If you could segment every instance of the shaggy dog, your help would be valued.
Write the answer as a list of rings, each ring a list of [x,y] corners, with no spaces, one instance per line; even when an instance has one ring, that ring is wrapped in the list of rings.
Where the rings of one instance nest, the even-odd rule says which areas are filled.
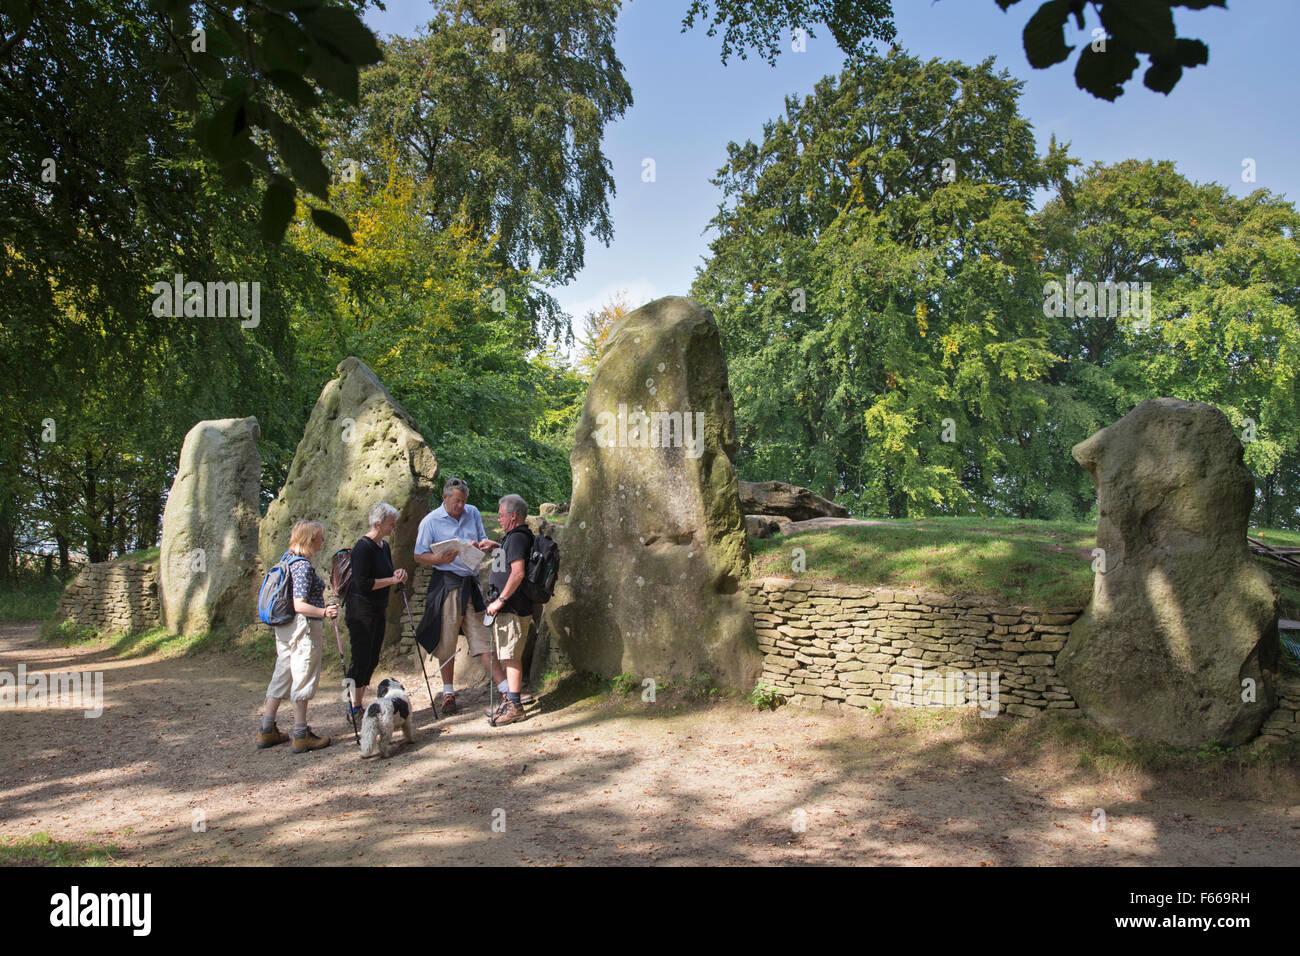
[[[414,741],[410,702],[401,683],[395,679],[386,678],[377,685],[377,699],[368,706],[364,715],[361,728],[361,757],[370,757],[379,754],[386,758],[391,754],[393,733],[399,727],[403,730],[408,743]]]

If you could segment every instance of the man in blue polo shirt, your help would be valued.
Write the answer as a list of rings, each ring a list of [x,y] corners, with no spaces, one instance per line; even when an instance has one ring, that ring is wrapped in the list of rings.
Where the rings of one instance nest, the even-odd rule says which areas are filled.
[[[431,544],[452,539],[468,542],[485,553],[499,546],[488,539],[478,509],[467,503],[469,487],[461,478],[450,478],[444,486],[443,505],[426,515],[419,525],[414,553],[416,563],[433,568],[424,614],[415,635],[420,647],[438,657],[443,681],[442,713],[457,713],[453,681],[456,646],[460,632],[465,633],[471,656],[489,655],[491,648],[491,632],[482,619],[485,603],[478,583],[477,572],[463,562],[455,548],[447,548],[437,553],[431,553]]]

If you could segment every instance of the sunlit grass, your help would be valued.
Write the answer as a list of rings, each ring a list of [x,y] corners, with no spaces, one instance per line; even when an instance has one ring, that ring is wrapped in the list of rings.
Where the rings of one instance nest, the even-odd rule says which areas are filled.
[[[929,518],[897,521],[877,526],[840,526],[752,541],[754,576],[778,575],[813,581],[838,581],[886,587],[909,587],[946,593],[984,596],[1007,603],[1046,606],[1086,604],[1093,590],[1092,549],[1095,545],[1095,525],[1081,522],[1018,521],[1013,519]],[[805,572],[792,572],[793,548],[804,549]]]
[[[1090,600],[1093,587],[1092,550],[1095,546],[1095,523],[1081,522],[964,518],[901,519],[884,525],[831,527],[764,539],[751,539],[753,577],[780,576],[810,581],[843,582],[882,587],[916,588],[944,593],[982,596],[1007,603],[1037,606],[1084,605]],[[1283,617],[1300,616],[1300,585],[1260,562],[1271,573],[1282,600]],[[1252,528],[1249,533],[1277,546],[1300,546],[1300,531]],[[794,548],[803,548],[806,571],[793,571]]]
[[[97,867],[122,865],[115,857],[120,852],[115,845],[54,840],[48,832],[42,831],[23,837],[10,836],[0,840],[0,866],[60,866]]]

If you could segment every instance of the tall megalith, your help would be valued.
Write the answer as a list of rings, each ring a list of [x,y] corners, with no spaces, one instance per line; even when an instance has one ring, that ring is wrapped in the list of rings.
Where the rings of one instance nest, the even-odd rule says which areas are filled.
[[[395,565],[414,575],[413,549],[419,522],[428,511],[431,497],[435,494],[439,468],[434,454],[420,434],[413,419],[362,361],[350,356],[337,366],[338,377],[327,383],[313,409],[281,492],[269,507],[261,525],[260,554],[264,567],[272,566],[288,547],[290,530],[297,520],[319,520],[325,527],[325,543],[313,564],[327,581],[331,557],[338,549],[351,547],[368,529],[368,510],[377,502],[386,501],[399,511],[396,529],[389,539]],[[385,645],[395,647],[399,643],[402,612],[400,597],[390,601]]]
[[[680,678],[706,673],[727,686],[747,689],[757,678],[761,664],[749,615],[738,586],[749,558],[732,457],[737,449],[732,400],[717,328],[711,314],[688,298],[661,297],[626,316],[613,327],[590,385],[571,456],[574,493],[563,535],[561,577],[547,612],[552,634],[577,668],[608,676],[629,672],[641,677]]]
[[[1250,559],[1245,537],[1254,495],[1252,476],[1243,463],[1243,448],[1224,414],[1210,405],[1162,397],[1143,402],[1126,416],[1073,448],[1073,456],[1089,472],[1096,486],[1099,506],[1097,573],[1093,601],[1074,625],[1055,666],[1084,713],[1108,728],[1185,747],[1214,740],[1233,746],[1251,739],[1276,703],[1274,682],[1278,663],[1276,607],[1269,576]]]
[[[165,505],[158,580],[162,622],[172,634],[200,634],[222,624],[243,624],[255,600],[261,458],[256,444],[261,432],[256,417],[201,421],[188,432],[182,446],[177,472]]]

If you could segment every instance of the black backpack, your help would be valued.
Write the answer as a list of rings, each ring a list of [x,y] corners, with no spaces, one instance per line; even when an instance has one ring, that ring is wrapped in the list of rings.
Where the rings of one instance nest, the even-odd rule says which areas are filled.
[[[351,548],[343,548],[334,554],[331,564],[331,583],[340,604],[346,604],[352,581]]]
[[[551,599],[558,576],[560,557],[558,546],[548,535],[542,534],[535,535],[525,525],[511,531],[524,531],[530,534],[532,541],[525,563],[525,573],[519,591],[534,604],[545,604]]]

